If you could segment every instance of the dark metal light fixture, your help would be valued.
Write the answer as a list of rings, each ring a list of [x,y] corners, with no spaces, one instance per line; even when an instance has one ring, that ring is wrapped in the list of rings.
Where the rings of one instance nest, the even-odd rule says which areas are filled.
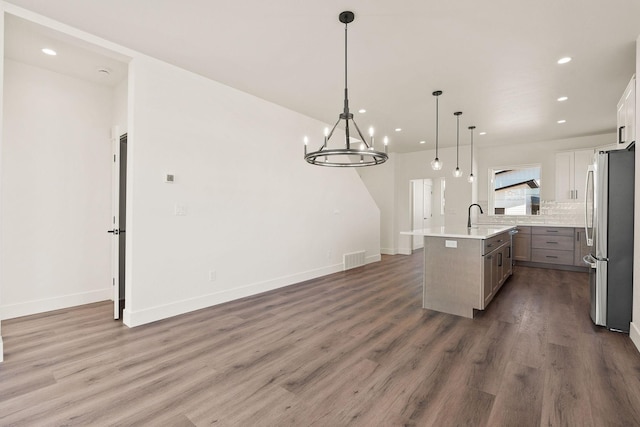
[[[473,174],[473,130],[477,127],[473,126],[469,126],[468,128],[470,131],[471,154],[470,169],[470,174],[468,178],[467,179],[469,183],[473,183],[475,180],[475,178]]]
[[[344,104],[343,111],[339,116],[339,118],[331,130],[325,129],[324,143],[317,151],[307,152],[308,139],[305,137],[304,157],[307,162],[314,165],[337,167],[361,167],[382,164],[388,159],[387,150],[388,139],[384,137],[384,151],[377,151],[374,147],[373,128],[369,129],[370,140],[370,144],[366,139],[361,132],[353,118],[353,114],[349,110],[347,80],[347,27],[349,23],[353,22],[355,16],[353,12],[349,11],[345,11],[339,14],[339,21],[345,24],[345,77]],[[345,148],[329,148],[328,144],[337,126],[341,120],[345,120]],[[352,148],[352,143],[350,139],[350,122],[352,122],[360,139],[359,148]]]
[[[461,177],[463,173],[461,169],[459,167],[459,118],[462,113],[463,112],[455,112],[454,115],[456,116],[457,124],[456,150],[456,167],[454,171],[453,172],[453,176],[457,178]]]
[[[442,91],[438,90],[431,94],[436,97],[436,139],[435,137],[436,143],[436,152],[434,160],[431,161],[431,166],[433,170],[441,170],[442,166],[442,162],[439,160],[438,155],[438,118],[439,108],[438,99],[441,94],[442,96]]]

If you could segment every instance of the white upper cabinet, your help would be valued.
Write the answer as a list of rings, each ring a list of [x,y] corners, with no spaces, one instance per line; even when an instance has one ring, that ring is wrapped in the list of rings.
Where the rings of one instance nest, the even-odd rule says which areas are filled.
[[[594,161],[594,149],[587,149],[574,151],[556,153],[556,201],[584,201],[585,197],[585,188],[587,169]]]
[[[617,105],[617,136],[618,148],[626,148],[628,145],[636,140],[636,121],[635,114],[636,108],[635,104],[636,94],[636,79],[634,74]]]

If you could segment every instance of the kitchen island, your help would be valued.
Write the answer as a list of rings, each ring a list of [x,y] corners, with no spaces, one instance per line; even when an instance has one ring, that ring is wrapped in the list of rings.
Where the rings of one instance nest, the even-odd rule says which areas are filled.
[[[512,253],[511,232],[515,226],[500,226],[458,227],[444,226],[416,230],[400,233],[404,235],[424,236],[423,308],[430,309],[451,314],[472,318],[475,309],[483,311],[512,273]]]

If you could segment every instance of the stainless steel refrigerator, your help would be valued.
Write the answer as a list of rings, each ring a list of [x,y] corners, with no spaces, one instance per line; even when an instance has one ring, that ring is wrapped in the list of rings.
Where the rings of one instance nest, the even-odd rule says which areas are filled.
[[[615,150],[596,154],[594,165],[589,167],[587,175],[585,205],[585,225],[588,245],[591,246],[591,253],[584,257],[584,261],[591,266],[589,274],[591,301],[591,318],[596,325],[604,326],[611,330],[629,333],[632,309],[634,229],[634,171],[635,145],[626,150]]]

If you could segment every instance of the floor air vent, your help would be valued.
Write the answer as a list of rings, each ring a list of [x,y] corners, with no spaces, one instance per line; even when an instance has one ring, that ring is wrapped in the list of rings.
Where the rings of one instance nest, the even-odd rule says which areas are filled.
[[[343,255],[343,271],[365,265],[365,251],[357,251],[359,252],[354,252]]]

